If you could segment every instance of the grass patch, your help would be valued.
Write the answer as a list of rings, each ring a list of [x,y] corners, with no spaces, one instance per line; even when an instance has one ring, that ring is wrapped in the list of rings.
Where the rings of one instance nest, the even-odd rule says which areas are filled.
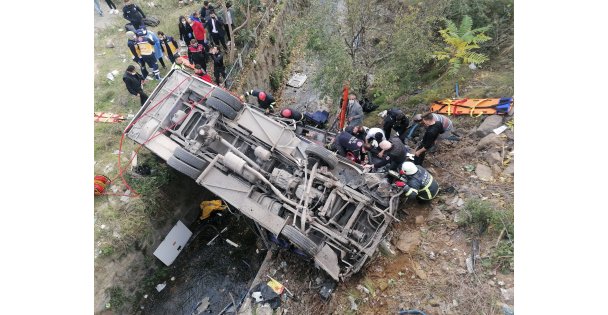
[[[122,288],[114,286],[115,287],[110,287],[107,291],[108,296],[109,294],[110,299],[108,303],[106,304],[106,308],[108,308],[119,311],[123,309],[127,304],[129,300],[127,296],[125,294]]]
[[[462,227],[468,229],[472,234],[479,235],[487,231],[488,235],[499,236],[496,246],[490,255],[481,263],[486,267],[492,267],[497,268],[503,272],[514,271],[514,217],[513,206],[506,209],[497,209],[489,202],[478,199],[471,199],[467,201],[463,210],[464,219],[457,224]]]

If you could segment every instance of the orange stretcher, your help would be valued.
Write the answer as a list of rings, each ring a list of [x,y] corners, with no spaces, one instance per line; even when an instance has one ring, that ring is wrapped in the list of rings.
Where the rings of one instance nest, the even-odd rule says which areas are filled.
[[[94,121],[97,122],[114,123],[118,123],[124,121],[126,118],[122,115],[112,113],[100,112],[95,112],[94,115]]]
[[[459,99],[455,100],[451,99],[446,99],[433,102],[430,107],[430,112],[452,115],[468,115],[472,116],[477,115],[477,116],[485,114],[487,115],[500,114],[504,114],[508,113],[513,105],[513,98],[498,98],[476,99],[470,99],[466,98],[464,99]]]

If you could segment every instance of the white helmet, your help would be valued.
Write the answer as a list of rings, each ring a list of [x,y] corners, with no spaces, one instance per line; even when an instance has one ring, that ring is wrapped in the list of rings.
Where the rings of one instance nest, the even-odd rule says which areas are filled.
[[[413,163],[408,161],[404,162],[403,161],[401,168],[402,172],[406,174],[407,175],[411,175],[415,174],[418,170],[417,166]]]

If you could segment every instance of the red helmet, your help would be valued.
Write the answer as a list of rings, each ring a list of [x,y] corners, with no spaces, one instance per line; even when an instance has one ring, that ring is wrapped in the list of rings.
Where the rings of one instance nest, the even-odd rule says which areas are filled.
[[[266,93],[264,92],[259,92],[258,97],[260,100],[264,101],[266,98]]]
[[[284,117],[289,118],[292,116],[292,111],[288,108],[286,108],[281,111],[281,115]]]

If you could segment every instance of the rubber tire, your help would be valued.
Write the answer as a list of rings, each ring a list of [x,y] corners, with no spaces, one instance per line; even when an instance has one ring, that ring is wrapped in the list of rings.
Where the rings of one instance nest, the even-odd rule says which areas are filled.
[[[200,158],[189,152],[181,147],[177,147],[175,151],[173,152],[173,156],[191,166],[197,169],[202,170],[209,164],[204,160]]]
[[[225,117],[231,120],[232,120],[237,116],[237,112],[231,107],[222,101],[216,98],[211,97],[213,98],[209,98],[205,101],[206,105],[216,110],[222,114]]]
[[[243,107],[243,105],[240,100],[231,94],[220,88],[215,88],[217,89],[214,89],[210,96],[218,99],[229,105],[229,106],[237,112],[240,112]]]
[[[311,144],[305,149],[305,153],[309,156],[313,156],[319,159],[327,165],[329,169],[333,169],[337,166],[339,162],[337,157],[330,151],[322,147],[317,145]]]
[[[320,247],[302,233],[296,227],[289,225],[285,225],[281,232],[281,235],[285,236],[288,240],[296,246],[307,254],[313,257],[317,254],[320,249]]]
[[[173,156],[167,160],[167,164],[176,170],[196,180],[198,177],[202,172],[203,171],[193,167],[178,159],[174,156]]]

